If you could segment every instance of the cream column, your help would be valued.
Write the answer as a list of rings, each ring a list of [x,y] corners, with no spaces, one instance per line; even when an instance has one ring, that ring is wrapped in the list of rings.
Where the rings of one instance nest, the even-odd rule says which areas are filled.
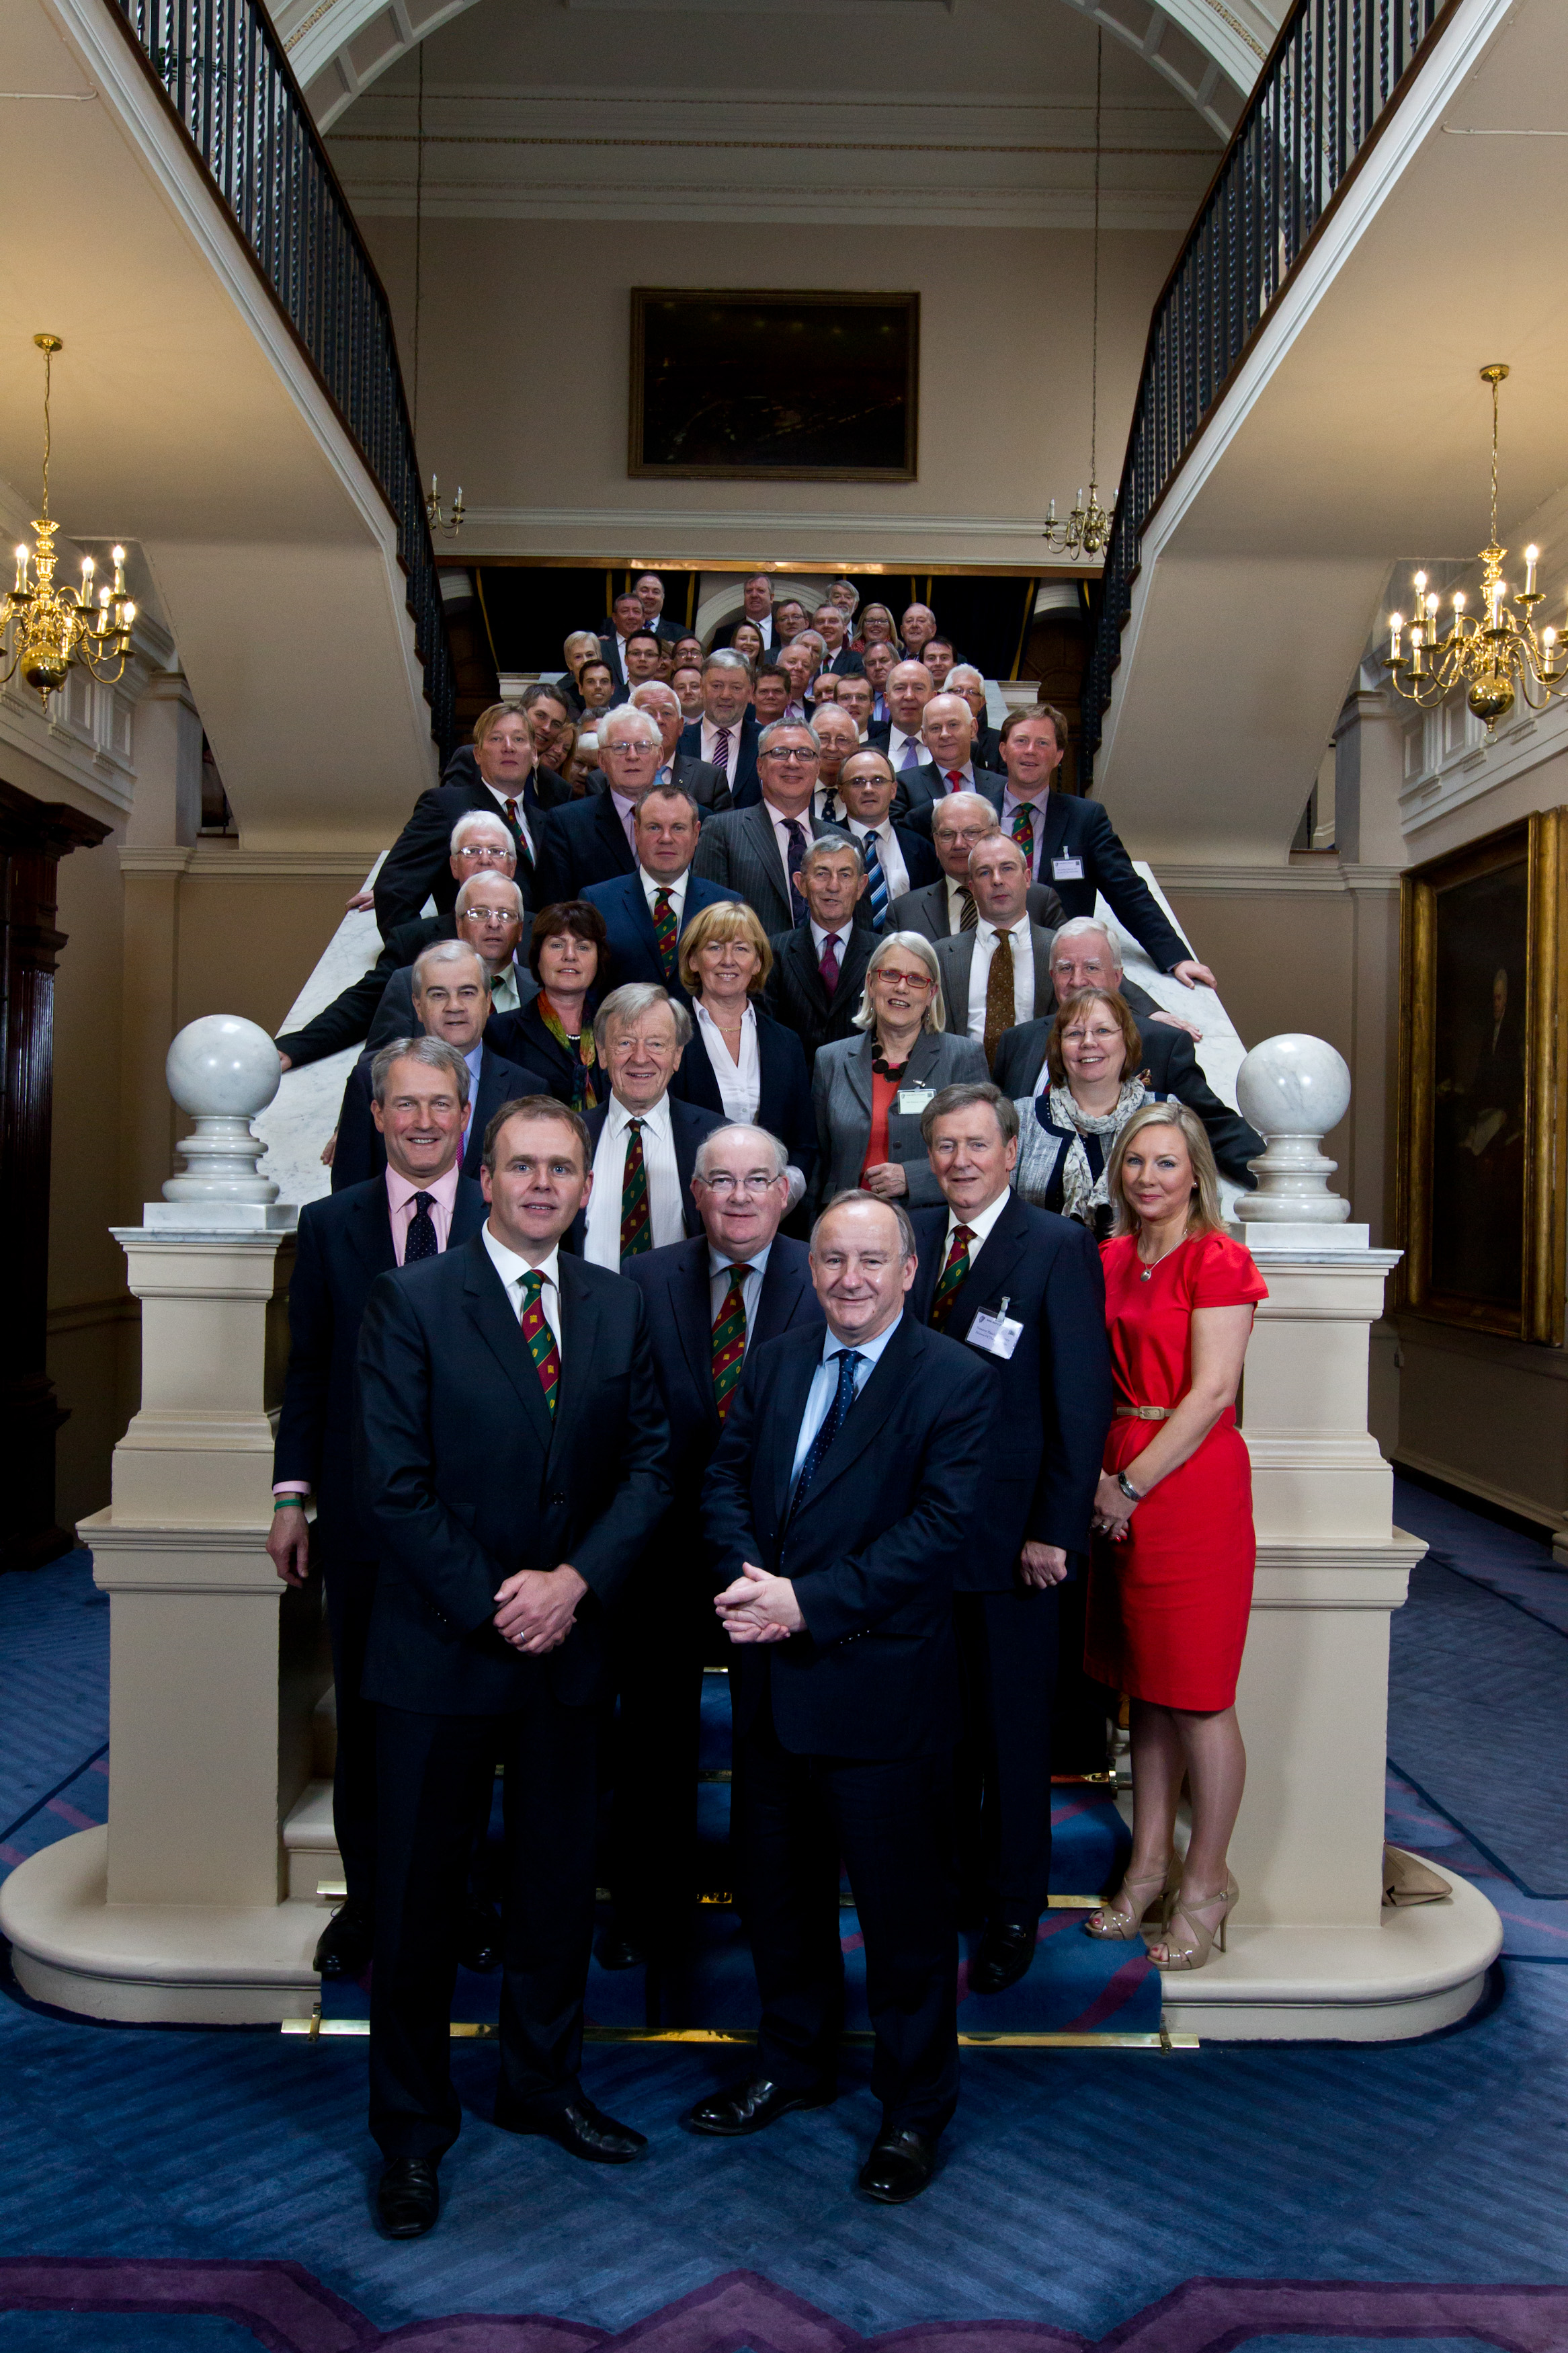
[[[18,1867],[0,1892],[0,1915],[24,1989],[56,2005],[110,2019],[249,2022],[309,2013],[316,1985],[309,1962],[324,1915],[313,1902],[289,1902],[282,1823],[310,1778],[312,1712],[330,1678],[318,1590],[285,1591],[268,1556],[274,1414],[287,1353],[286,1295],[297,1213],[259,1174],[249,1117],[276,1093],[279,1061],[269,1039],[251,1023],[213,1016],[184,1029],[169,1052],[170,1090],[197,1124],[181,1149],[187,1165],[137,1228],[116,1229],[142,1311],[142,1404],[114,1454],[110,1507],[81,1525],[98,1582],[111,1597],[110,1823],[46,1848]]]

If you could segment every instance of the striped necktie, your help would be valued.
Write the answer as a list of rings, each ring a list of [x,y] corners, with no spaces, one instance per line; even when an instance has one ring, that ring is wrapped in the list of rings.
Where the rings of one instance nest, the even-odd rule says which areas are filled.
[[[791,1513],[800,1505],[818,1472],[856,1398],[855,1376],[864,1358],[859,1352],[847,1350],[837,1353],[838,1388],[805,1456],[790,1504]]]
[[[868,902],[872,926],[879,934],[883,930],[887,914],[889,896],[886,874],[881,863],[878,836],[868,829],[859,839],[868,875]]]
[[[676,976],[678,959],[678,927],[668,888],[662,886],[656,891],[653,916],[656,943],[666,984],[672,982]]]
[[[542,1312],[542,1294],[545,1279],[542,1271],[531,1271],[523,1278],[521,1325],[543,1390],[546,1406],[552,1419],[555,1411],[561,1370],[560,1358],[555,1336]]]
[[[806,919],[807,906],[799,883],[799,870],[806,849],[806,832],[799,819],[792,818],[785,820],[785,828],[788,839],[787,867],[793,925],[797,926]]]
[[[1031,881],[1034,877],[1035,840],[1035,814],[1032,807],[1026,803],[1016,807],[1011,823],[1011,835],[1023,852]]]
[[[711,1333],[711,1360],[714,1402],[721,1423],[726,1419],[734,1390],[741,1377],[746,1346],[747,1324],[742,1282],[753,1271],[749,1263],[738,1262],[731,1264],[728,1288]]]
[[[976,905],[972,890],[967,885],[962,884],[958,886],[960,908],[960,933],[972,933],[977,929],[978,917]]]
[[[621,1198],[620,1257],[648,1251],[652,1248],[647,1179],[642,1139],[643,1120],[635,1117],[627,1122],[627,1139],[624,1165]]]
[[[962,1224],[954,1228],[947,1259],[938,1280],[929,1319],[931,1327],[939,1331],[944,1327],[960,1289],[970,1272],[969,1246],[973,1239],[973,1229]]]
[[[715,729],[712,764],[721,781],[728,786],[731,746],[731,731],[727,726]]]

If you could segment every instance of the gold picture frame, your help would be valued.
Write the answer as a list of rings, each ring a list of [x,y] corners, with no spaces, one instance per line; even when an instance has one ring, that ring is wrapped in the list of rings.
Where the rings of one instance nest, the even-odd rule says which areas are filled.
[[[1568,1208],[1564,1199],[1567,1094],[1561,1070],[1560,1029],[1568,1008],[1568,808],[1543,810],[1402,877],[1400,1089],[1396,1219],[1405,1305],[1432,1319],[1542,1345],[1563,1345]]]

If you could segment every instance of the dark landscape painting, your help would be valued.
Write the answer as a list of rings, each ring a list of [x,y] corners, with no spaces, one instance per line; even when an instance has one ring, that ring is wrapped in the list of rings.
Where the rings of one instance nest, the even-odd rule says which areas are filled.
[[[634,289],[632,294],[629,471],[632,475],[707,479],[911,480],[916,478],[919,296],[913,293],[757,292]]]
[[[1522,849],[1518,858],[1435,892],[1434,1050],[1431,1189],[1431,1282],[1434,1293],[1515,1314],[1520,1311],[1523,1278],[1526,1166],[1526,999],[1529,939],[1529,865]]]

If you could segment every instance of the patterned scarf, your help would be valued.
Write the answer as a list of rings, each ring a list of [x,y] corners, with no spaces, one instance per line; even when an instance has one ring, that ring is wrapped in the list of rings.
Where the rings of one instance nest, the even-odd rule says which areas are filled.
[[[597,1107],[598,1098],[592,1075],[595,1056],[595,1046],[591,1024],[584,1028],[579,1039],[574,1043],[566,1031],[547,994],[541,990],[538,1001],[541,1018],[549,1034],[574,1061],[572,1108],[581,1113]]]
[[[1096,1208],[1109,1206],[1107,1174],[1111,1149],[1124,1124],[1147,1096],[1142,1078],[1122,1081],[1115,1108],[1108,1113],[1095,1114],[1083,1110],[1066,1085],[1052,1085],[1048,1097],[1048,1114],[1054,1126],[1072,1132],[1072,1141],[1066,1146],[1062,1165],[1063,1189],[1062,1214],[1094,1229]],[[1087,1133],[1101,1137],[1105,1162],[1097,1179],[1092,1176],[1082,1137]]]

